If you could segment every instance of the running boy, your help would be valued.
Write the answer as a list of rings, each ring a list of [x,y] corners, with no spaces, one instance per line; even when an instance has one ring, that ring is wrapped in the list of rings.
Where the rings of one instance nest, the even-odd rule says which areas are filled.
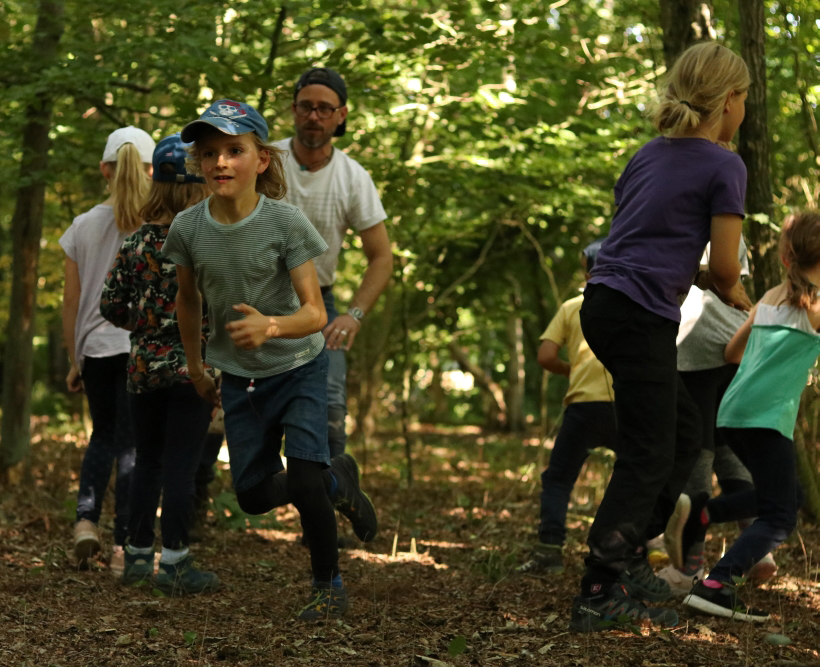
[[[182,141],[193,142],[188,170],[204,177],[213,196],[176,216],[163,250],[177,265],[178,284],[177,305],[179,326],[188,362],[189,375],[200,395],[216,405],[219,401],[213,379],[204,372],[199,350],[201,319],[200,290],[207,301],[211,334],[207,346],[207,363],[223,371],[221,394],[234,488],[241,508],[250,514],[261,514],[282,503],[284,493],[299,511],[310,551],[313,577],[311,602],[300,613],[301,620],[339,617],[347,611],[348,601],[339,570],[335,515],[331,498],[348,500],[340,509],[355,521],[363,509],[373,510],[368,498],[360,492],[354,466],[342,458],[331,470],[327,436],[327,359],[321,330],[327,320],[313,261],[327,246],[299,208],[278,201],[287,192],[278,150],[266,144],[269,129],[260,114],[248,104],[219,99],[182,131]],[[284,434],[288,471],[285,485],[276,483],[277,474],[283,469],[279,451]]]

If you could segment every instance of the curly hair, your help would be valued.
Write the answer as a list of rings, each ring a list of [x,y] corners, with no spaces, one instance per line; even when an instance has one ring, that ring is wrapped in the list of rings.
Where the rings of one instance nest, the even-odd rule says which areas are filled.
[[[817,298],[818,286],[813,284],[804,273],[820,264],[820,211],[805,211],[792,214],[784,222],[779,248],[782,260],[787,270],[787,302],[792,306],[805,309],[813,305]]]

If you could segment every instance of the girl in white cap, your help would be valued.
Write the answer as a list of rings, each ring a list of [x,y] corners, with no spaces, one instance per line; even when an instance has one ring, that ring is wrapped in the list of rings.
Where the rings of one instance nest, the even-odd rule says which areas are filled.
[[[66,381],[69,391],[87,393],[93,428],[81,469],[74,537],[74,553],[81,568],[101,549],[98,527],[104,495],[115,458],[118,465],[115,503],[114,544],[111,567],[115,574],[121,573],[123,565],[123,547],[127,532],[128,493],[134,462],[134,453],[127,410],[126,369],[130,347],[128,332],[107,322],[100,313],[100,299],[105,278],[123,240],[140,226],[139,212],[149,192],[152,157],[155,143],[144,130],[129,126],[110,133],[100,164],[100,170],[107,182],[110,195],[104,202],[77,217],[59,241],[66,254],[63,312],[64,337],[71,365]]]

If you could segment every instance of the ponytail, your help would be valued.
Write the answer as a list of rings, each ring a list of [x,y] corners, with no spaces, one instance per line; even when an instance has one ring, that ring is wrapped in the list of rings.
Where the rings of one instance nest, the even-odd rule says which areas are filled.
[[[115,220],[118,230],[122,233],[131,233],[141,226],[143,221],[140,215],[140,211],[146,200],[150,189],[150,184],[146,174],[145,165],[136,146],[131,143],[124,143],[117,153],[117,161],[111,164],[114,172],[109,184],[113,202]]]
[[[790,215],[784,223],[780,241],[780,256],[787,269],[787,303],[793,307],[806,309],[813,305],[817,298],[818,286],[811,283],[804,273],[820,264],[820,211],[807,211]]]
[[[731,50],[715,42],[710,41],[696,44],[684,51],[668,72],[664,86],[649,116],[653,124],[660,133],[669,136],[681,136],[694,129],[702,122],[718,117],[729,94],[745,92],[750,84],[750,76],[745,62]]]

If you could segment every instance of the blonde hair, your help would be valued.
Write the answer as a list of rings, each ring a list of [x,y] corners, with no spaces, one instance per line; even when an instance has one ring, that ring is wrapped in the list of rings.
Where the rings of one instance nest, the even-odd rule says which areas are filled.
[[[126,143],[121,146],[117,153],[117,161],[107,163],[112,173],[109,183],[116,226],[121,233],[131,233],[141,226],[143,220],[140,216],[140,210],[148,195],[150,185],[146,172],[149,165],[143,163],[137,147],[131,143]]]
[[[255,188],[257,193],[262,194],[271,199],[283,199],[287,191],[287,186],[285,178],[283,159],[284,151],[275,146],[264,143],[255,133],[249,133],[255,146],[258,151],[268,151],[270,158],[268,166],[263,173],[257,175]],[[201,160],[197,146],[196,138],[187,149],[189,156],[186,160],[186,168],[189,173],[204,177],[201,165]],[[214,129],[212,133],[223,134],[218,130]]]
[[[153,181],[147,201],[140,211],[141,218],[146,222],[169,225],[178,213],[200,202],[209,196],[209,191],[206,185],[202,183],[181,183]]]
[[[710,41],[695,44],[682,53],[667,75],[664,87],[656,103],[649,113],[649,118],[660,133],[669,136],[679,136],[707,121],[719,116],[729,93],[744,93],[751,83],[747,65],[738,55],[720,44]]]
[[[780,241],[780,250],[781,258],[787,269],[786,283],[787,287],[787,302],[794,307],[806,309],[816,302],[818,286],[811,283],[805,275],[805,270],[810,270],[820,264],[820,211],[805,211],[790,215],[784,223]]]

